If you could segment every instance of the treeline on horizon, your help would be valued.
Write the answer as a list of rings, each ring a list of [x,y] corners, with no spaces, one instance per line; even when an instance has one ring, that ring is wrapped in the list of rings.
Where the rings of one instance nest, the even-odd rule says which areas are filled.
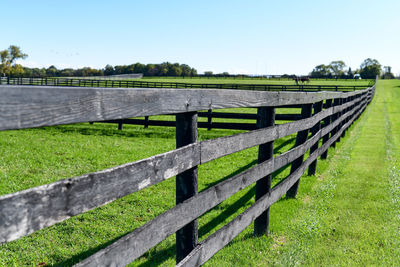
[[[393,79],[394,77],[390,66],[384,66],[382,69],[382,65],[375,59],[367,58],[361,63],[360,68],[353,71],[350,66],[347,70],[346,65],[342,60],[337,61],[333,61],[327,65],[324,64],[318,65],[314,68],[310,74],[310,78],[331,78],[350,79],[359,76],[364,79],[374,79],[377,75],[384,79]]]
[[[117,65],[115,66],[107,65],[102,69],[98,69],[87,67],[75,69],[71,68],[58,69],[53,65],[47,68],[29,68],[16,63],[16,59],[24,59],[29,56],[23,53],[18,46],[12,45],[7,49],[0,51],[0,76],[15,77],[78,77],[103,76],[129,74],[143,74],[144,76],[167,77],[194,77],[198,76],[213,77],[254,77],[254,75],[238,74],[233,75],[226,72],[215,74],[211,71],[205,71],[203,75],[198,75],[197,70],[185,64],[165,62],[160,64],[148,64],[136,63],[128,65]],[[378,75],[385,79],[390,79],[394,78],[390,66],[383,66],[375,59],[367,58],[361,63],[360,68],[353,71],[350,67],[346,70],[346,65],[342,60],[333,61],[327,65],[323,64],[316,66],[309,75],[312,78],[330,78],[351,79],[360,77],[364,79],[373,79]],[[283,74],[285,75],[260,75],[257,77],[272,77],[291,78],[297,75]]]
[[[89,67],[74,69],[70,68],[58,69],[53,65],[47,68],[31,68],[16,64],[14,66],[9,74],[10,77],[79,77],[102,76],[142,73],[145,76],[181,76],[186,77],[197,76],[197,70],[185,64],[164,62],[160,64],[148,64],[136,63],[129,65],[119,65],[115,66],[107,65],[102,69],[97,69]]]

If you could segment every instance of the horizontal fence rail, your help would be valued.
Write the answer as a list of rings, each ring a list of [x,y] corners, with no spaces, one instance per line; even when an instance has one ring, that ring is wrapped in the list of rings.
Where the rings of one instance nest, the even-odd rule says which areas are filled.
[[[225,89],[248,90],[275,91],[352,91],[366,89],[368,86],[352,85],[318,85],[302,84],[298,85],[262,84],[239,84],[217,83],[189,83],[167,82],[136,81],[132,80],[119,80],[111,79],[107,80],[103,79],[73,78],[12,78],[4,77],[0,79],[0,84],[9,85],[24,85],[57,86],[89,87],[135,88],[184,88],[207,89]]]
[[[206,122],[198,122],[198,128],[207,128],[208,130],[215,129],[221,129],[244,130],[253,130],[257,129],[256,121],[258,117],[257,114],[243,113],[212,112],[210,109],[209,112],[198,112],[198,117],[204,117],[209,120]],[[122,130],[124,124],[133,125],[143,125],[146,129],[149,126],[157,126],[176,127],[176,121],[158,120],[151,120],[149,116],[147,116],[143,119],[128,119],[112,120],[100,121],[100,123],[107,123],[118,124],[118,129]],[[275,120],[288,121],[301,119],[301,114],[275,114]],[[213,122],[212,119],[215,118],[220,118],[241,120],[253,120],[256,122],[250,123],[219,122]],[[95,122],[91,122],[92,125]]]
[[[365,91],[343,92],[285,92],[279,91],[275,92],[228,90],[209,89],[205,90],[173,89],[107,88],[60,87],[42,86],[0,85],[0,130],[29,128],[83,122],[110,120],[157,115],[181,113],[213,109],[244,107],[261,107],[266,106],[277,107],[291,105],[310,104],[328,99],[340,99],[357,95]]]
[[[177,233],[177,246],[184,246],[184,250],[178,250],[177,260],[178,266],[197,266],[203,264],[260,216],[264,216],[269,207],[288,192],[296,192],[300,178],[306,170],[317,162],[317,158],[327,153],[328,148],[335,145],[354,121],[360,116],[372,99],[376,86],[350,92],[267,92],[228,90],[218,90],[91,88],[10,85],[0,85],[0,130],[19,129],[72,123],[97,121],[122,122],[128,118],[166,114],[176,114],[177,133],[186,127],[184,131],[177,135],[177,144],[182,144],[177,149],[141,160],[97,172],[62,180],[0,197],[0,243],[12,241],[125,196],[162,182],[177,175],[190,174],[193,180],[186,185],[194,187],[195,191],[184,199],[177,189],[177,198],[183,199],[172,208],[79,263],[75,266],[121,266],[129,264],[172,234]],[[273,111],[279,107],[302,107],[302,114],[285,114],[292,116],[292,122],[264,127],[253,128],[246,132],[204,141],[197,142],[197,115],[207,116],[210,112],[200,112],[204,110],[235,107],[255,107],[268,112],[272,123],[280,117]],[[197,194],[197,166],[216,159],[256,146],[261,147],[278,139],[297,133],[297,146],[282,154],[262,160],[256,165]],[[277,185],[261,194],[250,208],[201,242],[197,242],[197,218],[234,194],[247,187],[264,180],[276,171],[291,164],[292,173]],[[224,118],[243,115],[247,119],[255,119],[260,122],[264,113],[237,115],[230,113],[212,113]],[[259,220],[254,224],[268,234],[269,214],[266,220]],[[191,137],[186,136],[188,128],[191,132]],[[307,115],[313,107],[314,113]],[[306,137],[302,142],[300,136]],[[178,138],[189,138],[184,141]],[[302,159],[310,151],[307,158]]]
[[[209,120],[206,122],[198,122],[198,128],[207,128],[208,130],[215,129],[222,129],[245,130],[253,130],[257,129],[256,121],[258,118],[258,114],[246,113],[237,113],[217,112],[213,112],[211,109],[206,112],[198,112],[198,117],[204,117]],[[98,121],[101,123],[105,123],[118,124],[118,129],[122,130],[124,124],[133,125],[143,125],[146,129],[149,126],[159,126],[176,127],[176,121],[164,120],[152,120],[148,115],[143,119],[128,119],[112,120]],[[275,114],[275,121],[288,121],[299,120],[302,118],[301,114]],[[256,122],[250,123],[219,122],[213,122],[212,119],[215,118],[220,118],[242,120],[253,120]],[[295,108],[299,106],[289,106],[292,108]],[[89,122],[92,124],[95,122]]]

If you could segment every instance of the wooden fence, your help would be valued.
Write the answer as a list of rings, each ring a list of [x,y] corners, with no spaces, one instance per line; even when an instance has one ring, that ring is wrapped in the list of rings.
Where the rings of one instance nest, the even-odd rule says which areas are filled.
[[[215,129],[247,130],[254,130],[258,128],[257,123],[256,124],[258,118],[257,114],[249,113],[238,113],[218,112],[214,112],[211,108],[206,112],[198,112],[198,117],[202,117],[207,118],[207,122],[203,122],[197,121],[197,128],[207,128],[208,130]],[[166,120],[158,120],[150,119],[150,116],[145,116],[144,118],[136,119],[128,119],[110,120],[100,121],[100,123],[105,123],[118,124],[118,129],[122,130],[124,124],[133,125],[143,125],[145,129],[151,126],[157,126],[176,127],[176,121]],[[302,119],[301,114],[275,114],[275,121],[290,121]],[[251,120],[254,122],[213,122],[213,118],[219,118],[241,120]],[[90,122],[90,124],[94,124],[94,122]],[[292,109],[296,106],[291,106]]]
[[[209,89],[225,89],[248,90],[275,91],[353,91],[367,88],[367,86],[353,85],[312,85],[306,84],[302,85],[262,84],[240,84],[214,83],[188,83],[166,82],[155,82],[131,80],[109,80],[99,79],[73,78],[18,78],[0,77],[0,84],[13,85],[32,85],[53,86],[88,87],[102,87],[125,88],[186,88]]]
[[[176,176],[176,206],[160,215],[103,249],[99,250],[75,266],[123,266],[133,261],[172,234],[177,233],[177,266],[197,266],[204,263],[255,220],[255,235],[268,234],[269,216],[269,207],[283,196],[296,197],[300,178],[307,168],[314,175],[318,157],[326,158],[328,148],[335,145],[345,133],[346,129],[359,117],[374,95],[375,85],[369,88],[352,92],[275,92],[224,90],[168,89],[86,88],[0,85],[0,130],[18,129],[83,122],[109,120],[165,114],[176,114],[176,127],[177,149],[134,162],[6,195],[0,197],[0,243],[9,242],[153,185]],[[258,107],[258,129],[243,133],[199,142],[197,138],[197,113],[203,110],[240,107]],[[257,165],[201,192],[197,190],[197,166],[216,159],[255,146],[259,146],[259,157]],[[255,183],[256,187],[255,202],[251,207],[201,242],[197,238],[197,218],[234,194]],[[288,123],[275,125],[275,108],[301,105],[301,119]],[[297,133],[295,147],[279,156],[273,156],[273,140]],[[290,164],[291,174],[271,189],[271,173]],[[303,159],[309,149],[308,157]]]

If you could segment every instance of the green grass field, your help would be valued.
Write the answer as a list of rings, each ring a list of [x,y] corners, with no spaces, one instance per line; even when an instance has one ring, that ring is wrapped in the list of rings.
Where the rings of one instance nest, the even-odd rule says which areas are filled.
[[[399,166],[400,154],[400,81],[380,81],[373,102],[337,146],[336,150],[330,150],[328,160],[319,162],[316,176],[302,178],[297,199],[282,199],[271,207],[271,234],[267,237],[254,237],[250,226],[208,262],[206,266],[220,266],[311,265],[315,266],[338,265],[387,265],[398,266],[400,262],[399,220],[400,180]],[[65,178],[99,170],[144,158],[173,149],[175,145],[175,132],[173,128],[159,127],[124,126],[124,131],[118,131],[115,124],[84,124],[0,132],[0,194],[4,195]],[[21,239],[0,246],[0,266],[36,266],[43,263],[50,265],[69,266],[90,255],[175,205],[175,179],[170,179],[162,183],[125,197],[112,203],[37,232]],[[256,164],[257,148],[252,148],[199,166],[199,191],[203,190]],[[201,241],[254,203],[254,188],[250,186],[222,203],[199,218],[199,235]],[[132,266],[175,265],[175,236],[171,236],[132,264]],[[214,138],[239,132],[235,131],[199,129],[199,140]],[[294,145],[294,136],[277,140],[274,144],[276,155],[286,151]],[[286,169],[274,176],[274,184],[286,176],[290,170]],[[250,109],[235,110],[245,112],[255,112]]]
[[[161,78],[159,77],[144,77],[141,79],[136,80],[138,81],[161,82],[166,82],[193,83],[202,83],[221,84],[219,83],[228,84],[273,84],[296,85],[295,81],[290,79],[284,79],[280,80],[276,79],[267,79],[245,78],[217,78],[209,77],[211,78],[198,77],[192,78],[170,77]],[[306,84],[315,85],[351,85],[368,86],[372,80],[345,80],[341,79],[337,80],[333,79],[312,79]]]

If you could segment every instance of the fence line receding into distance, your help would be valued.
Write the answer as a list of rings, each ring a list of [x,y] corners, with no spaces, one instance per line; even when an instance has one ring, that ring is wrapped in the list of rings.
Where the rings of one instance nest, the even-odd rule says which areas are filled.
[[[359,117],[374,95],[375,85],[366,89],[347,92],[325,91],[318,92],[254,91],[208,89],[101,88],[44,86],[0,85],[0,130],[18,129],[84,122],[112,120],[166,114],[176,114],[177,149],[168,152],[108,169],[6,195],[0,197],[0,243],[12,241],[135,192],[177,176],[176,205],[172,208],[79,263],[76,266],[127,265],[175,232],[177,236],[177,265],[182,266],[196,266],[204,263],[255,220],[255,235],[268,234],[269,207],[283,196],[295,197],[302,174],[309,168],[309,174],[314,174],[318,156],[326,157],[327,150],[342,138],[349,126]],[[211,109],[234,108],[249,107],[257,108],[257,129],[229,136],[198,142],[197,137],[197,124],[198,112]],[[259,146],[259,159],[257,165],[200,192],[197,191],[197,166],[216,159],[255,146]],[[252,184],[256,184],[256,201],[251,207],[201,242],[197,240],[197,218],[234,194]],[[275,110],[282,107],[301,107],[301,117],[292,122],[275,125]],[[273,140],[297,133],[295,147],[280,155],[273,156]],[[286,165],[291,165],[291,173],[282,181],[271,189],[271,174]]]
[[[225,89],[248,90],[275,91],[352,91],[365,89],[369,86],[355,85],[325,85],[301,84],[297,85],[293,84],[242,84],[220,83],[193,83],[171,82],[157,82],[134,80],[121,79],[119,80],[103,78],[105,79],[83,78],[18,78],[0,77],[0,84],[13,85],[30,85],[53,86],[90,87],[101,87],[124,88],[184,88],[207,89]],[[374,83],[370,81],[370,87]]]

